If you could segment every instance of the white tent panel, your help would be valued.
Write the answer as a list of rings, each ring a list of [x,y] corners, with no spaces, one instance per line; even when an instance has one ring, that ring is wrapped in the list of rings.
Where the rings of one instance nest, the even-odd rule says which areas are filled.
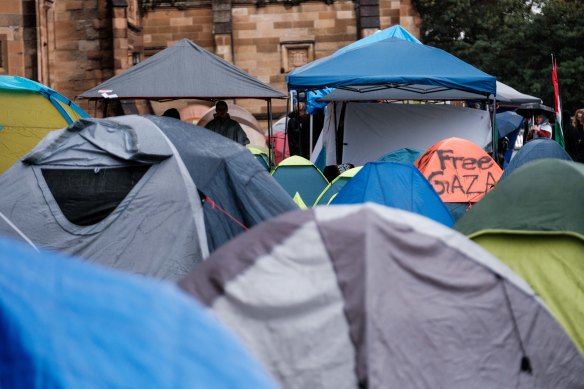
[[[387,153],[400,148],[412,148],[424,150],[443,139],[453,137],[465,138],[483,148],[491,143],[491,127],[489,113],[485,111],[447,105],[413,104],[347,103],[345,115],[344,140],[342,162],[352,163],[358,166],[377,159]],[[327,117],[322,134],[322,144],[326,147],[327,157],[327,165],[336,164],[335,141],[335,122],[331,117]],[[332,104],[328,105],[327,116],[332,116]],[[341,103],[337,103],[337,116],[341,109]],[[315,150],[314,157],[319,153]]]

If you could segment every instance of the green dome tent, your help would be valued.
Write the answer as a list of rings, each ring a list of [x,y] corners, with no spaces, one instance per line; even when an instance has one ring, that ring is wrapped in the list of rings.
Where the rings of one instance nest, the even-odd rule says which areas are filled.
[[[362,166],[358,166],[350,169],[343,172],[332,181],[321,193],[316,200],[314,205],[326,205],[330,204],[330,202],[349,181],[361,170]]]
[[[280,162],[271,175],[298,204],[299,197],[305,205],[312,206],[319,196],[329,183],[320,170],[311,161],[299,156],[292,156]]]
[[[584,202],[581,197],[584,192],[584,165],[556,159],[543,159],[525,165],[501,182],[457,222],[454,228],[463,233],[495,255],[525,279],[547,304],[557,319],[571,336],[584,355],[584,273]]]

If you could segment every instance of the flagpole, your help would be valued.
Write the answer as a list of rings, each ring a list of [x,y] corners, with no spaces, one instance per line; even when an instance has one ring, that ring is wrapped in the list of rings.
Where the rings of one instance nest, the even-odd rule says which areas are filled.
[[[552,85],[554,89],[554,107],[556,115],[556,122],[554,128],[554,138],[561,146],[565,148],[565,144],[562,127],[562,120],[561,103],[559,89],[559,83],[557,73],[557,66],[556,59],[553,53],[551,53],[552,65]]]

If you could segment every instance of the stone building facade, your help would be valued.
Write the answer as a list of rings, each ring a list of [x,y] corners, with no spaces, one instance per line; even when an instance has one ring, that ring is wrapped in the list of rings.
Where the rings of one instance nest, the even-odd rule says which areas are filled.
[[[19,75],[36,80],[73,99],[83,92],[108,79],[183,38],[187,38],[233,63],[250,74],[277,89],[286,92],[285,76],[291,70],[313,60],[326,56],[338,49],[377,30],[399,24],[419,37],[419,19],[409,0],[185,0],[1,0],[0,5],[0,74]],[[261,118],[266,112],[265,103],[256,101],[236,101]],[[275,101],[273,109],[276,114],[285,112],[285,102]],[[91,114],[95,113],[85,100],[75,100]]]

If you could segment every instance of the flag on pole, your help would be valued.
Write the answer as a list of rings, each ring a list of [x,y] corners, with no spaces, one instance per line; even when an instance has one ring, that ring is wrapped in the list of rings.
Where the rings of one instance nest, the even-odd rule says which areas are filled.
[[[559,91],[559,86],[557,72],[557,66],[555,58],[552,53],[552,80],[554,91],[554,102],[556,117],[554,132],[554,140],[559,143],[563,147],[565,147],[565,144],[562,127],[562,116],[561,103]]]

